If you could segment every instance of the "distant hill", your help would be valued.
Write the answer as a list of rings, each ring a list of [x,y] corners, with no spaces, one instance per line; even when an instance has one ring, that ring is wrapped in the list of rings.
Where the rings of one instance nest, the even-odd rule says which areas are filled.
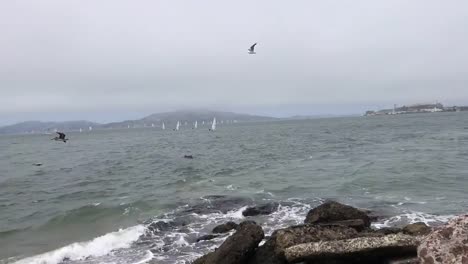
[[[0,127],[0,134],[13,134],[36,133],[49,133],[47,132],[53,133],[56,128],[59,131],[77,131],[81,128],[84,130],[89,128],[89,126],[96,127],[100,125],[96,123],[87,121],[77,121],[55,122],[28,121],[8,126]]]
[[[198,120],[200,126],[203,121],[206,123],[211,122],[215,116],[218,122],[257,122],[278,120],[276,118],[243,114],[205,110],[187,111],[189,110],[153,114],[138,120],[129,120],[104,124],[100,124],[92,122],[86,121],[49,122],[33,121],[24,122],[8,126],[0,127],[0,134],[14,134],[37,133],[53,133],[55,129],[66,132],[69,131],[79,131],[80,128],[86,130],[91,126],[95,129],[117,128],[138,127],[149,127],[153,124],[156,126],[160,127],[163,121],[168,127],[174,126],[177,121],[184,123],[191,124]]]
[[[273,121],[277,118],[236,113],[229,112],[225,112],[206,110],[196,110],[192,111],[186,110],[184,111],[179,111],[160,113],[153,114],[138,120],[128,120],[121,122],[116,122],[103,125],[103,127],[110,128],[116,128],[137,127],[150,126],[153,124],[159,126],[164,122],[166,125],[170,126],[175,125],[177,121],[180,121],[183,125],[186,121],[189,125],[197,121],[200,123],[205,122],[211,122],[215,116],[218,122],[252,122]]]

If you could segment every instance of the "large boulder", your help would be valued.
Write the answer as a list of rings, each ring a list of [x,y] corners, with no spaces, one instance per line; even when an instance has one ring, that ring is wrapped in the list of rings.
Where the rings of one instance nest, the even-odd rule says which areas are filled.
[[[361,237],[349,239],[329,241],[324,241],[300,244],[285,249],[284,254],[288,263],[297,263],[303,261],[308,261],[312,263],[385,263],[395,258],[408,257],[412,257],[416,256],[416,252],[419,241],[418,237],[402,234],[393,234],[388,236],[378,237]]]
[[[217,226],[211,231],[214,233],[224,233],[229,232],[229,231],[237,228],[238,226],[239,225],[234,222],[233,222],[230,221],[223,224]]]
[[[242,213],[245,217],[249,216],[266,215],[270,214],[277,210],[279,206],[279,204],[277,203],[268,203],[263,205],[251,207],[246,208]]]
[[[432,229],[423,222],[418,222],[416,223],[410,224],[406,226],[403,228],[403,232],[406,234],[413,235],[426,235],[430,233]]]
[[[299,244],[313,242],[344,239],[358,237],[358,233],[355,229],[339,226],[327,226],[305,225],[298,226],[293,226],[288,228],[282,229],[276,231],[275,240],[275,253],[278,255],[282,255],[285,249],[292,246]]]
[[[275,231],[272,235],[264,244],[257,248],[254,254],[249,260],[248,264],[287,264],[287,263],[283,255],[278,255],[275,253],[276,243],[276,236],[277,232]]]
[[[361,219],[365,228],[370,227],[371,222],[369,217],[366,212],[347,205],[332,201],[329,201],[309,211],[305,219],[305,223],[309,224],[330,223],[338,221],[350,220],[357,219]]]
[[[453,264],[457,263],[464,264],[468,264],[468,215],[463,215],[450,220],[446,225],[431,232],[422,242],[418,249],[418,256],[421,264]]]
[[[233,235],[226,239],[222,245],[213,252],[207,254],[196,260],[193,264],[242,264],[247,263],[248,259],[253,255],[260,242],[264,237],[264,233],[261,227],[252,221],[245,221],[240,224],[237,230]]]

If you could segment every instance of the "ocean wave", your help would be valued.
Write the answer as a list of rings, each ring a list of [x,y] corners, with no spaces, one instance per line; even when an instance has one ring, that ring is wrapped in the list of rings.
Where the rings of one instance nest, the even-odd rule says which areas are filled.
[[[372,224],[373,228],[394,227],[400,227],[409,224],[419,222],[423,222],[430,226],[437,226],[445,223],[455,216],[453,215],[436,215],[420,212],[415,212],[406,212],[398,215],[383,219],[379,221]]]
[[[90,257],[97,257],[107,255],[112,251],[117,249],[130,247],[132,243],[136,241],[144,232],[146,228],[142,225],[137,225],[101,236],[86,242],[77,242],[61,248],[38,255],[26,258],[15,262],[15,264],[58,264],[66,260],[83,260]]]

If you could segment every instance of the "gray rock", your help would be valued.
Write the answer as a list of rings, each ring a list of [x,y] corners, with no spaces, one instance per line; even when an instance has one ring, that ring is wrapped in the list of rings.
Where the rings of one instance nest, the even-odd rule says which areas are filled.
[[[278,230],[276,231],[275,242],[275,254],[279,255],[281,256],[286,248],[299,244],[313,242],[345,239],[359,237],[358,233],[355,229],[339,226],[328,226],[304,225],[299,226],[295,226],[284,229]]]
[[[394,234],[381,237],[361,237],[341,240],[306,243],[293,246],[285,249],[284,253],[288,263],[297,263],[303,261],[313,261],[313,263],[384,263],[391,259],[405,257],[412,257],[416,256],[416,250],[419,243],[418,237],[411,236],[403,234]]]
[[[272,213],[278,209],[279,205],[278,203],[269,203],[267,204],[261,205],[259,206],[249,207],[242,212],[243,216],[250,216],[263,215],[267,215]]]
[[[340,226],[349,227],[357,230],[358,231],[362,231],[366,229],[367,227],[365,222],[361,219],[350,219],[352,220],[332,221],[334,222],[319,223],[316,225],[325,226]]]
[[[216,226],[212,231],[214,233],[224,233],[229,232],[229,231],[237,228],[238,226],[239,225],[233,222],[229,221],[229,222]]]
[[[272,235],[262,246],[258,247],[254,254],[249,260],[248,264],[287,264],[286,259],[285,261],[284,255],[278,255],[275,253],[276,243],[276,236],[277,232],[274,232]]]
[[[213,252],[207,254],[196,260],[195,260],[194,264],[241,264],[247,263],[248,259],[253,255],[260,242],[264,237],[264,233],[261,227],[252,221],[245,221],[240,224],[237,230],[233,235],[226,239],[222,245]]]
[[[418,257],[421,264],[468,264],[468,215],[462,215],[451,220],[444,226],[433,231],[427,236],[423,240],[418,249]]]
[[[400,228],[396,227],[386,227],[382,228],[375,230],[375,232],[380,233],[384,235],[393,234],[395,234],[403,232],[404,231]]]
[[[422,222],[418,222],[416,223],[410,224],[406,226],[403,228],[403,232],[406,234],[413,235],[426,235],[430,233],[432,229],[424,223]]]
[[[368,215],[363,211],[350,206],[341,204],[333,201],[329,201],[309,211],[305,219],[305,223],[315,224],[322,223],[326,223],[330,222],[348,220],[361,219],[364,223],[364,227],[370,227],[370,219]]]

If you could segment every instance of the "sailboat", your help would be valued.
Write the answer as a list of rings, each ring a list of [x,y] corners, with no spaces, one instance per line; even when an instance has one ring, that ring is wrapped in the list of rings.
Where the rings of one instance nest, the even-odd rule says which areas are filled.
[[[79,130],[80,134],[82,132],[82,128],[80,128]]]
[[[196,120],[194,124],[194,129],[197,129],[198,127],[198,123]]]
[[[202,121],[202,125],[206,124],[205,123],[205,121]]]
[[[128,129],[130,129],[130,125],[128,125]]]
[[[92,131],[93,128],[91,127],[93,126],[89,126],[89,131]]]
[[[165,130],[165,125],[163,121],[162,126],[162,130]]]
[[[216,129],[216,118],[214,118],[212,122],[211,131],[215,131]]]
[[[178,131],[180,126],[180,122],[178,120],[176,126],[175,130]]]
[[[153,122],[151,125],[151,127],[155,127]]]

